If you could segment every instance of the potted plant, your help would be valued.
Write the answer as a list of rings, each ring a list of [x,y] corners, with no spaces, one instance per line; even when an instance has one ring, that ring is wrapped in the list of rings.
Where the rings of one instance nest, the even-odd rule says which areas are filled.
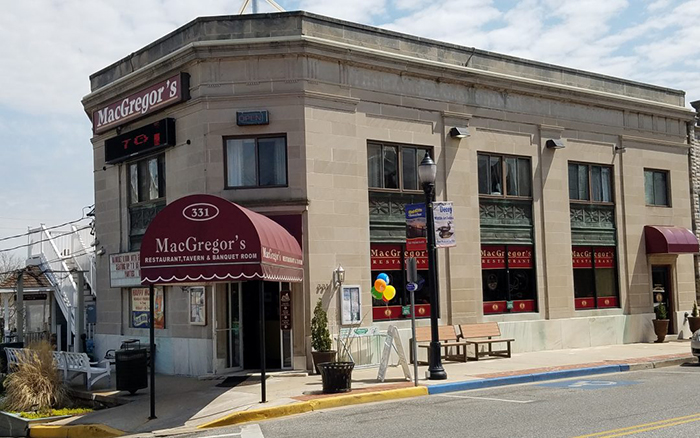
[[[692,309],[690,317],[688,317],[689,325],[691,333],[694,333],[700,329],[700,311],[699,313],[697,302],[695,301]]]
[[[665,337],[668,332],[668,324],[669,326],[668,313],[666,307],[663,302],[660,302],[654,310],[655,310],[656,319],[653,320],[654,328],[655,333],[657,337],[656,343],[661,343],[664,341]]]
[[[322,300],[319,298],[314,310],[314,315],[311,321],[311,333],[312,355],[316,372],[320,373],[318,366],[319,363],[333,362],[337,351],[332,350],[332,342],[328,326],[328,320],[326,311],[322,307]]]

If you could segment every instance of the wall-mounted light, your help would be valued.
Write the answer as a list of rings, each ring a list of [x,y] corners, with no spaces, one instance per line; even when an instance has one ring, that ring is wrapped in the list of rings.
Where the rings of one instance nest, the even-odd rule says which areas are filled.
[[[548,139],[545,144],[547,148],[552,149],[562,149],[566,147],[562,139]]]
[[[626,152],[627,148],[624,146],[615,146],[614,149],[615,152],[619,152],[622,153]]]
[[[343,282],[344,284],[345,278],[345,271],[341,265],[337,265],[339,266],[334,270],[334,280],[335,286],[341,286]]]
[[[468,137],[470,135],[467,127],[454,127],[450,129],[449,134],[452,138],[459,138],[459,139]]]
[[[97,254],[95,255],[101,256],[105,254],[106,252],[104,247],[102,247],[94,253]]]

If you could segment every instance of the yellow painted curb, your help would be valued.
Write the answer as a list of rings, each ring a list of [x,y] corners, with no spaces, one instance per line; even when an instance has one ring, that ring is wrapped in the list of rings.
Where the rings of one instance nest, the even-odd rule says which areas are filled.
[[[392,390],[371,392],[317,399],[280,406],[235,412],[224,417],[198,426],[200,429],[219,427],[269,419],[303,413],[323,409],[366,403],[419,396],[428,395],[428,389],[424,387],[412,387]]]
[[[58,425],[54,426],[48,425],[35,425],[30,427],[29,432],[29,436],[33,438],[109,438],[122,436],[126,434],[125,432],[105,425],[97,424],[86,424],[84,425]]]

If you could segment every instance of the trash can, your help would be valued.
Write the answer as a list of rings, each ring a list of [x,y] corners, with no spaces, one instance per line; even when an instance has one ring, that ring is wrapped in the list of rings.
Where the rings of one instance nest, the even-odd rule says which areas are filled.
[[[317,364],[322,378],[322,393],[339,393],[351,391],[351,377],[354,366],[354,362],[329,362]]]
[[[137,349],[123,349],[115,352],[116,380],[116,389],[128,391],[133,395],[139,389],[148,388],[147,371],[148,356],[146,348],[139,348]]]

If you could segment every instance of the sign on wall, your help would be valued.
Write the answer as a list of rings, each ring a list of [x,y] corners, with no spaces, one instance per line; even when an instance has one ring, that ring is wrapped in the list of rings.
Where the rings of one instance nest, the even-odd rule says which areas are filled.
[[[150,305],[149,300],[150,296],[149,292],[149,288],[133,288],[131,291],[131,302],[132,328],[149,328],[149,317]],[[155,287],[154,308],[155,329],[165,329],[165,303],[163,291],[161,287]]]
[[[110,254],[110,288],[141,286],[140,269],[140,256],[139,252],[131,252],[127,253]]]
[[[237,126],[265,125],[269,124],[269,114],[267,110],[259,110],[257,111],[240,111],[236,113]]]
[[[280,293],[280,318],[281,330],[292,330],[292,308],[291,291],[287,290],[281,290]]]
[[[175,130],[175,120],[171,118],[166,118],[109,139],[105,140],[105,163],[111,164],[123,161],[132,157],[157,150],[168,146],[172,146],[176,144]]]
[[[205,289],[203,286],[189,287],[190,304],[189,321],[191,325],[206,325],[206,298]]]
[[[92,117],[94,134],[99,134],[111,129],[178,103],[189,99],[189,75],[184,72],[141,90],[125,98],[111,103],[94,111]]]
[[[341,296],[342,300],[341,321],[343,325],[360,323],[361,319],[361,295],[360,286],[343,286]]]
[[[452,247],[456,246],[454,222],[453,205],[452,201],[445,201],[443,202],[433,202],[433,218],[435,234],[435,244],[436,248]]]

